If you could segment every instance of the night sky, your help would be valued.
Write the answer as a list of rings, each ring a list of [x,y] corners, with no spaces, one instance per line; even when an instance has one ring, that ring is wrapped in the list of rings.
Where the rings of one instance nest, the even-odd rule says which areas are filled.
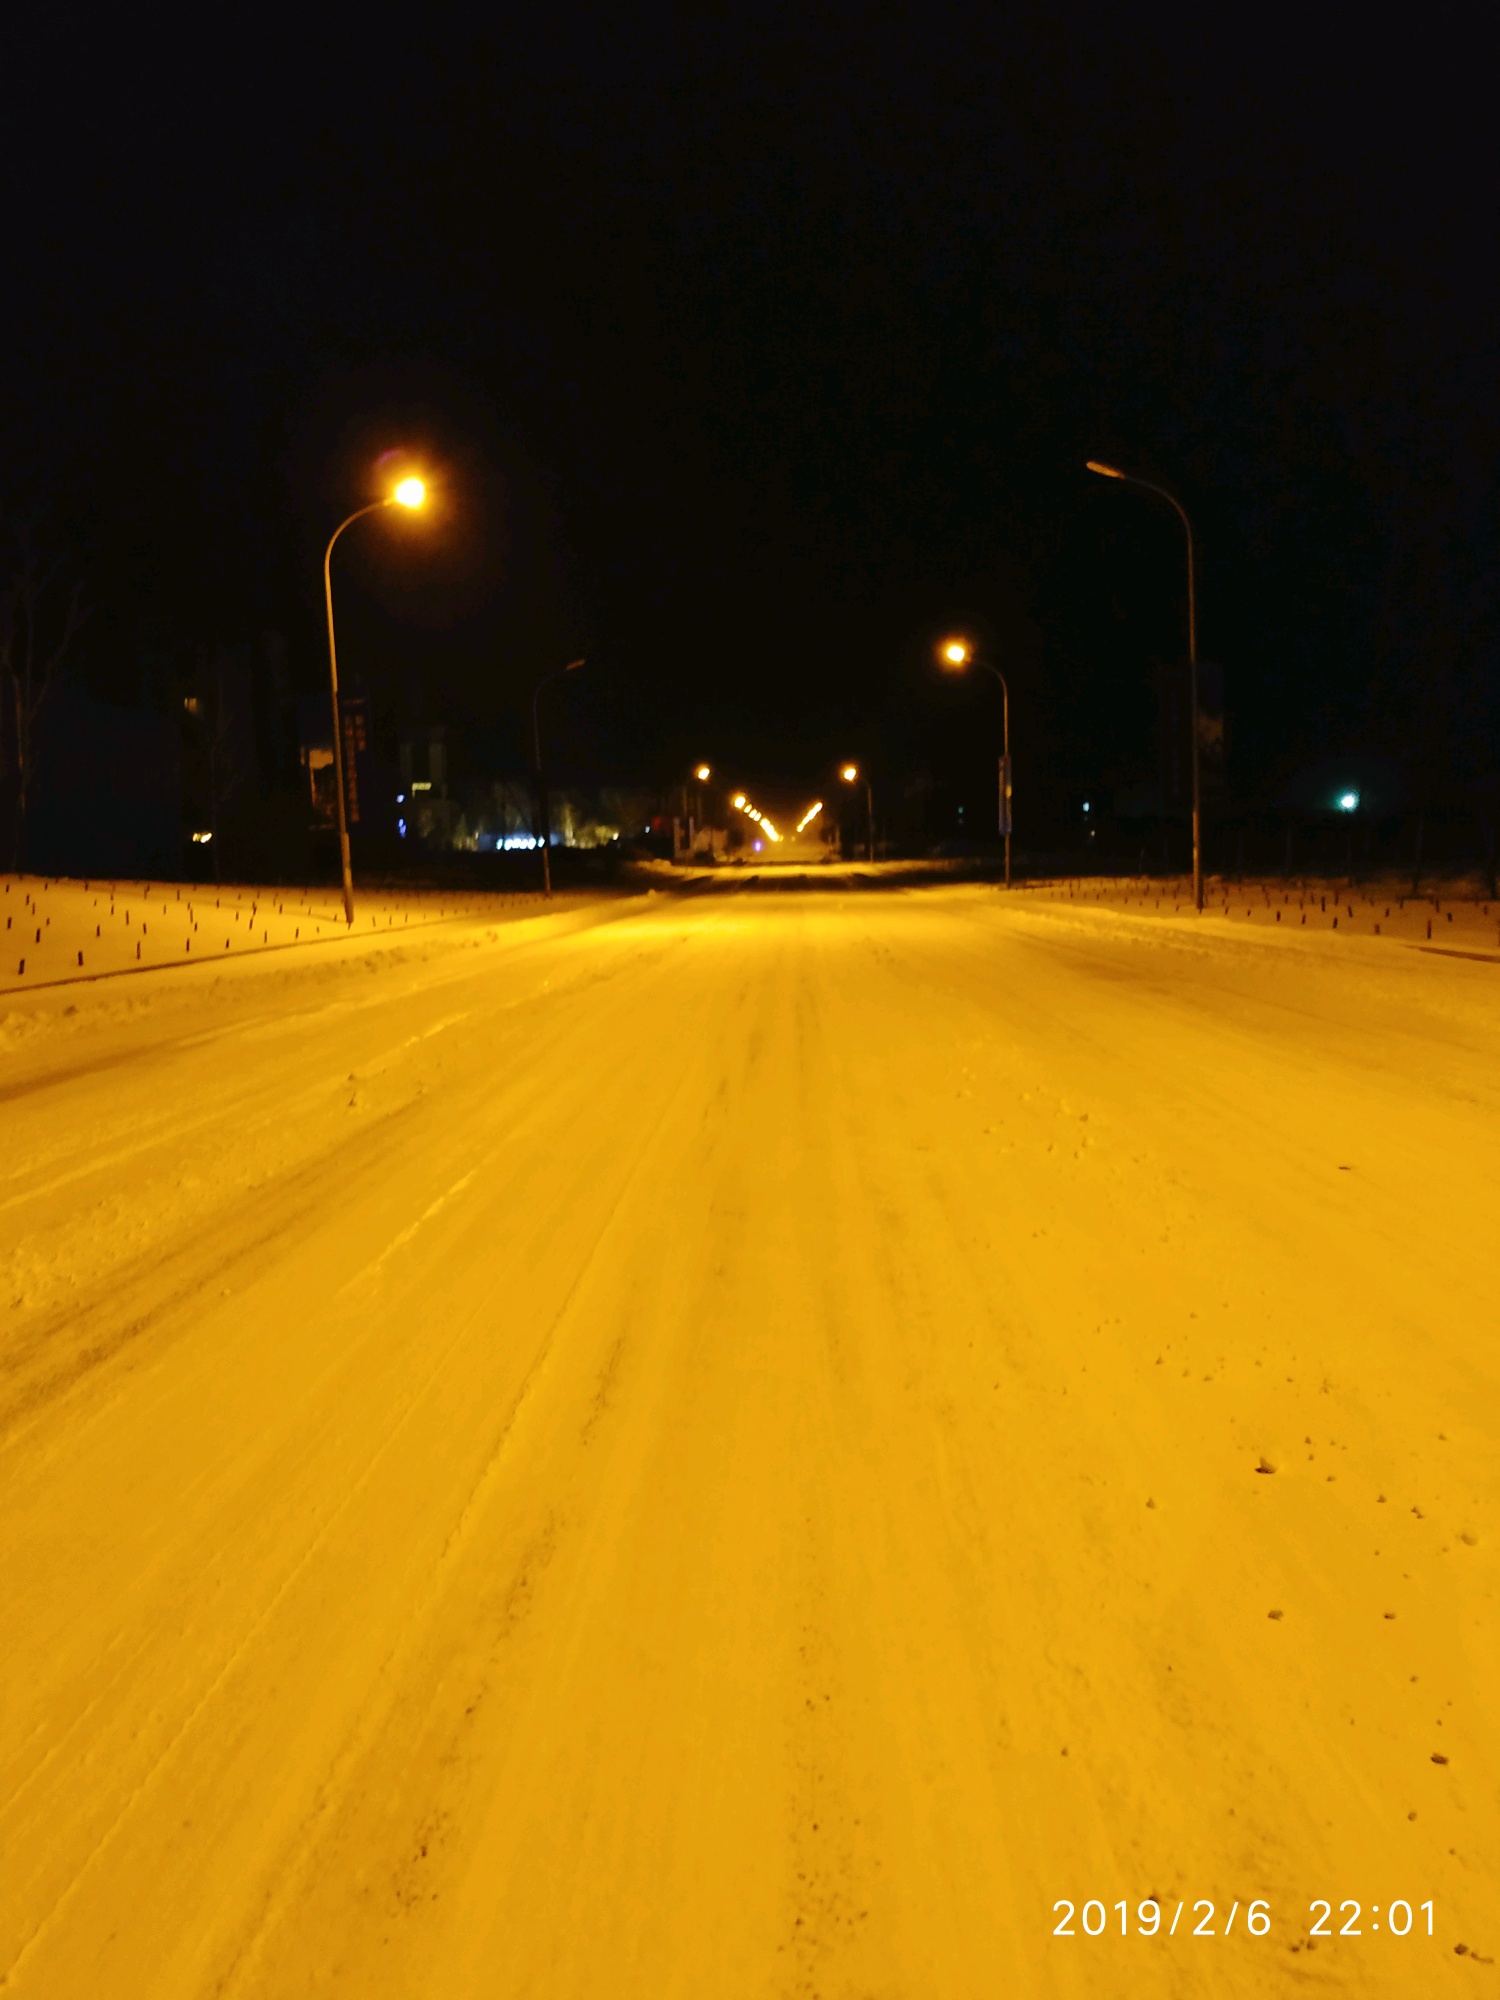
[[[1082,471],[1085,457],[1113,459],[1179,490],[1200,533],[1202,655],[1224,664],[1235,795],[1268,798],[1300,762],[1352,748],[1395,753],[1433,797],[1493,795],[1500,721],[1494,136],[1480,12],[1428,7],[1397,26],[1369,10],[540,7],[479,13],[370,7],[342,13],[199,10],[153,26],[134,12],[35,10],[9,24],[0,513],[47,512],[77,553],[95,609],[80,670],[115,700],[153,701],[202,649],[277,628],[308,691],[320,685],[322,539],[398,447],[432,470],[441,503],[429,521],[364,523],[340,546],[343,649],[387,718],[451,722],[477,765],[518,761],[524,696],[538,673],[586,649],[591,663],[558,726],[578,767],[670,778],[688,756],[811,785],[835,755],[866,754],[888,773],[965,754],[996,727],[985,689],[938,687],[927,663],[935,634],[966,625],[1008,670],[1030,805],[1061,823],[1078,793],[1150,767],[1153,659],[1182,653],[1181,551],[1170,514]]]

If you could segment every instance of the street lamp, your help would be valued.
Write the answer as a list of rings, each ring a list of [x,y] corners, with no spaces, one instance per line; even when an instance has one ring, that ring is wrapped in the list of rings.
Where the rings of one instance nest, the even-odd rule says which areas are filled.
[[[872,864],[875,857],[875,827],[873,811],[873,796],[869,777],[866,773],[864,779],[867,798],[867,848],[868,858]],[[843,782],[852,786],[858,782],[861,776],[860,768],[855,763],[847,763],[841,767],[839,774]]]
[[[1088,461],[1085,468],[1097,475],[1129,484],[1151,493],[1166,502],[1178,515],[1185,533],[1187,560],[1187,610],[1189,656],[1192,810],[1193,891],[1195,908],[1201,912],[1204,903],[1201,842],[1201,804],[1199,736],[1198,671],[1196,644],[1196,595],[1194,546],[1191,525],[1185,510],[1173,494],[1165,488],[1100,462]]]
[[[550,874],[550,831],[547,795],[543,767],[539,721],[539,696],[544,686],[584,666],[585,660],[580,658],[542,676],[535,686],[533,694],[533,724],[535,763],[538,797],[543,869],[544,895],[550,900],[552,893]]]
[[[688,780],[685,776],[680,785],[682,808],[681,818],[687,856],[690,860],[694,850],[694,826],[701,827],[703,820],[703,803],[701,790],[694,794],[697,817],[696,822],[690,809]],[[712,776],[712,767],[706,762],[700,762],[692,768],[691,776],[700,787],[708,783]],[[674,830],[674,860],[676,857],[676,834]]]
[[[334,545],[347,528],[366,515],[394,504],[414,511],[424,504],[426,491],[423,480],[408,476],[399,482],[390,495],[355,510],[334,531],[325,550],[324,571],[329,649],[335,783],[344,904],[347,924],[353,926],[353,886],[347,816],[330,563]]]
[[[956,637],[943,643],[939,649],[939,659],[947,671],[962,672],[972,665],[992,674],[1002,689],[1002,754],[999,778],[999,827],[1004,839],[1005,885],[1011,886],[1012,877],[1011,864],[1012,790],[1008,716],[1009,712],[1008,685],[1004,676],[992,663],[978,658],[969,642]]]

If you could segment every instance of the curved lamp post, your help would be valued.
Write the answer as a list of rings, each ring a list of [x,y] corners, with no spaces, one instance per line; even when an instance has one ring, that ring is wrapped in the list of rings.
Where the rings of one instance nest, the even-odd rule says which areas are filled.
[[[862,774],[859,765],[848,763],[841,766],[839,775],[846,784],[855,785],[863,775],[867,798],[867,851],[869,861],[873,864],[875,857],[875,826],[873,812],[873,796],[868,773]]]
[[[327,612],[335,783],[344,908],[348,926],[353,922],[353,887],[347,816],[341,721],[336,656],[335,630],[330,567],[334,545],[345,530],[364,516],[392,505],[416,509],[424,503],[427,491],[421,479],[410,477],[401,481],[390,495],[355,510],[336,528],[327,545],[324,562],[325,598]]]
[[[999,823],[1004,841],[1005,885],[1011,887],[1011,766],[1009,744],[1009,708],[1008,685],[1002,673],[991,663],[978,657],[969,642],[955,637],[943,643],[939,650],[940,663],[949,671],[962,672],[972,665],[992,674],[1001,687],[1003,710],[1002,754],[999,788]]]
[[[584,666],[585,660],[580,658],[542,676],[534,688],[532,704],[535,764],[538,794],[543,871],[544,894],[549,900],[552,895],[550,875],[550,830],[548,804],[543,765],[539,721],[539,696],[545,686]]]
[[[1135,486],[1165,501],[1180,518],[1186,538],[1187,568],[1187,610],[1189,661],[1191,750],[1193,891],[1195,908],[1201,912],[1204,904],[1201,844],[1201,802],[1199,748],[1198,666],[1196,651],[1196,602],[1194,545],[1191,525],[1185,510],[1173,494],[1165,488],[1100,462],[1088,461],[1085,467],[1095,474]]]

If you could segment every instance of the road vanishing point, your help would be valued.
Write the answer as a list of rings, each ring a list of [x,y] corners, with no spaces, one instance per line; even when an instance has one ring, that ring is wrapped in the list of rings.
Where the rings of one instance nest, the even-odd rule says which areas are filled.
[[[1343,938],[1235,933],[1212,918],[1147,921],[977,885],[770,894],[643,895],[29,994],[0,1000],[0,1590],[6,1629],[0,1737],[0,1992],[9,2000],[781,2000],[1009,2000],[1009,1996],[1476,1994],[1500,1945],[1495,1220],[1500,1211],[1500,965]]]

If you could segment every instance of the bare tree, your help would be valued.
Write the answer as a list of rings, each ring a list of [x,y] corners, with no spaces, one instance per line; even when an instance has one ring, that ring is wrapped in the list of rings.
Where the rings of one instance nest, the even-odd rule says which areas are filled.
[[[28,529],[17,529],[11,574],[0,586],[0,777],[5,776],[6,732],[15,804],[11,863],[18,872],[25,862],[28,811],[35,783],[34,742],[36,722],[86,616],[81,582],[68,580],[62,561],[42,562]]]

